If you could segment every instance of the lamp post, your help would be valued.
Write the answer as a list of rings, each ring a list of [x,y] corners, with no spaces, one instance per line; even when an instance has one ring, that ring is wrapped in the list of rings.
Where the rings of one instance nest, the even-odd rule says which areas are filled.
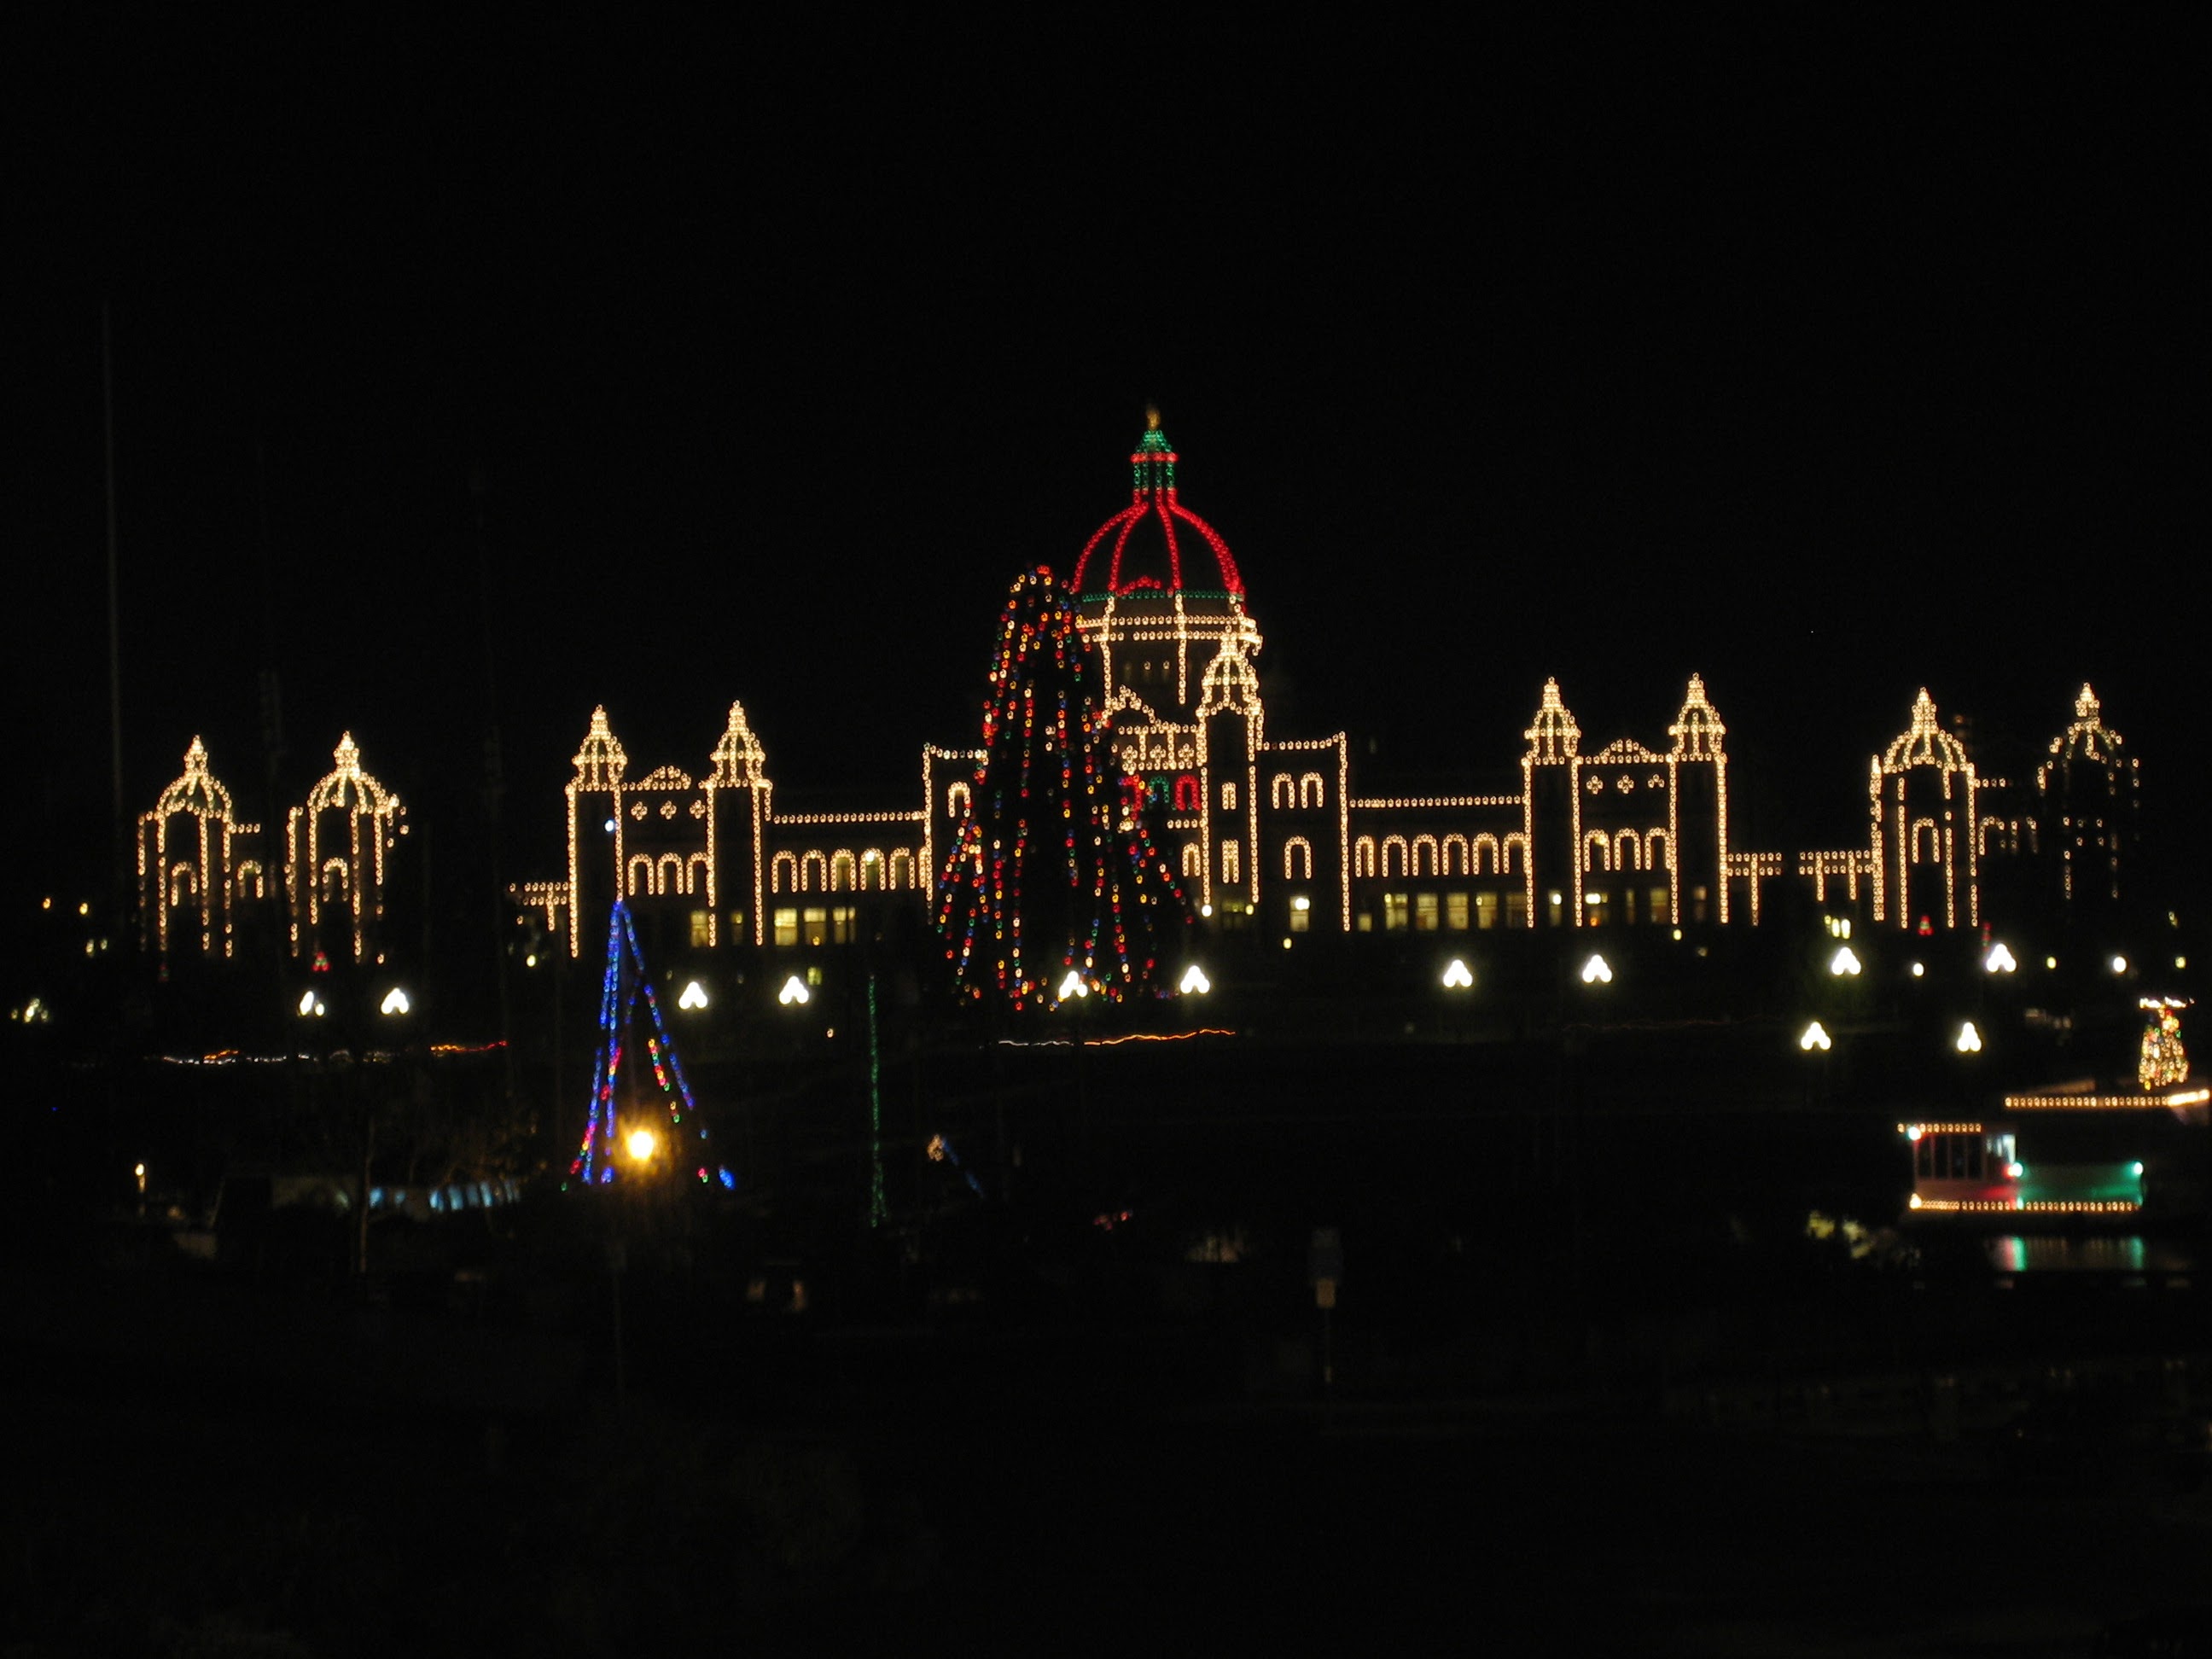
[[[1817,1091],[1812,1103],[1816,1104],[1825,1103],[1828,1095],[1829,1066],[1834,1041],[1818,1018],[1809,1021],[1798,1038],[1799,1049],[1809,1056],[1817,1056]]]
[[[1471,1001],[1474,983],[1474,975],[1463,958],[1455,957],[1447,964],[1441,975],[1441,983],[1449,1000],[1455,1006],[1457,1017],[1453,1028],[1455,1042],[1464,1042],[1468,1004]]]
[[[1085,1050],[1085,1044],[1084,1011],[1091,989],[1079,971],[1071,968],[1057,988],[1057,1003],[1061,1008],[1073,1008],[1074,1018],[1073,1044],[1078,1104],[1078,1125],[1080,1149],[1087,1164],[1091,1151],[1091,1126],[1089,1109]]]

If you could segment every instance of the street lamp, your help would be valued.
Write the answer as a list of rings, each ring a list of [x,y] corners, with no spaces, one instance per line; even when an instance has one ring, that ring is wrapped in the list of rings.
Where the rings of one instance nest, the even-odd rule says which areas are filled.
[[[1991,945],[1984,958],[1984,966],[1986,972],[1991,975],[2014,973],[2018,965],[2014,955],[2001,940]]]
[[[404,989],[395,986],[386,994],[380,1005],[380,1012],[386,1016],[406,1015],[410,1010],[410,1001]]]
[[[702,1011],[709,1006],[708,995],[700,981],[695,979],[688,982],[678,999],[678,1008],[687,1011]]]
[[[778,1001],[785,1006],[803,1006],[811,1000],[811,992],[800,975],[794,974],[789,976],[779,993]]]
[[[326,1006],[318,997],[313,989],[309,989],[303,993],[297,1005],[297,1012],[303,1018],[324,1017],[326,1013]]]
[[[1200,966],[1194,963],[1188,966],[1180,982],[1180,990],[1184,994],[1203,995],[1210,992],[1211,984]],[[1063,995],[1066,988],[1063,987]]]
[[[1954,1045],[1958,1052],[1963,1054],[1981,1053],[1983,1047],[1983,1040],[1974,1023],[1970,1020],[1963,1023],[1954,1041]]]
[[[1808,1053],[1817,1050],[1823,1053],[1830,1051],[1833,1046],[1832,1039],[1819,1020],[1814,1020],[1808,1024],[1799,1040],[1800,1049]]]
[[[1088,987],[1076,970],[1071,969],[1059,987],[1057,996],[1061,1002],[1088,997]]]
[[[1593,953],[1580,970],[1580,977],[1585,984],[1611,983],[1613,973],[1601,954]]]
[[[1861,960],[1848,945],[1839,947],[1830,961],[1829,969],[1832,977],[1859,976],[1863,969]]]
[[[1442,985],[1448,989],[1472,990],[1474,982],[1472,972],[1463,959],[1455,957],[1448,964],[1442,975]]]
[[[632,1131],[626,1139],[626,1149],[633,1161],[641,1166],[649,1162],[658,1149],[658,1139],[651,1130],[641,1127]]]

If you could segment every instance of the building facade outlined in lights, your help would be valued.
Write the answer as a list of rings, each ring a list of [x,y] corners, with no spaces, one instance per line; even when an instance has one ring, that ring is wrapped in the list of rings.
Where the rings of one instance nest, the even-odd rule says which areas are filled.
[[[347,732],[334,750],[334,766],[287,815],[279,894],[263,828],[239,819],[231,792],[210,773],[209,752],[197,735],[186,749],[184,771],[137,820],[137,865],[142,940],[148,950],[161,955],[189,950],[225,959],[237,955],[240,927],[281,905],[289,956],[317,961],[381,962],[392,858],[408,830],[401,799],[362,769],[358,747]]]
[[[2137,838],[2138,768],[2086,684],[2045,762],[2020,782],[1984,775],[1922,688],[1896,740],[1866,761],[1868,813],[1852,845],[1790,852],[1739,845],[1732,830],[1727,726],[1701,676],[1689,674],[1655,747],[1631,737],[1589,744],[1557,679],[1536,692],[1511,787],[1419,797],[1360,793],[1347,732],[1287,737],[1270,731],[1257,661],[1265,643],[1229,542],[1179,498],[1179,458],[1153,414],[1130,458],[1131,495],[1076,554],[1068,578],[1084,636],[1098,653],[1112,742],[1126,773],[1130,811],[1146,814],[1193,906],[1219,927],[1279,935],[1652,927],[1756,927],[1786,892],[1888,928],[1934,933],[1984,927],[1991,896],[2043,890],[2071,916],[2116,907]],[[635,775],[605,705],[592,709],[564,790],[566,869],[510,890],[578,956],[597,950],[617,896],[671,939],[705,951],[858,944],[895,907],[921,918],[972,792],[980,751],[928,744],[920,753],[920,798],[872,812],[781,810],[764,746],[735,701],[698,774],[669,763]],[[182,775],[139,823],[139,876],[148,946],[229,956],[239,916],[278,902],[259,828],[240,823],[196,738]],[[331,773],[289,816],[282,860],[290,950],[369,958],[404,820],[399,801],[364,773],[349,736]]]
[[[1311,738],[1271,735],[1255,660],[1265,644],[1227,539],[1179,499],[1178,456],[1153,415],[1131,457],[1131,496],[1082,547],[1068,576],[1085,635],[1099,654],[1110,728],[1133,811],[1149,811],[1194,906],[1222,925],[1282,933],[1758,925],[1784,882],[1881,926],[1928,932],[1974,929],[1983,922],[1982,877],[1988,866],[2057,855],[2069,895],[2079,896],[2088,869],[2112,897],[2132,826],[2136,775],[2087,686],[2032,791],[1982,775],[1922,689],[1897,739],[1868,763],[1869,814],[1860,845],[1792,853],[1741,847],[1731,838],[1727,728],[1700,676],[1689,675],[1659,748],[1625,737],[1589,751],[1557,680],[1546,682],[1523,736],[1518,790],[1419,797],[1367,795],[1356,789],[1346,732]],[[694,946],[832,945],[857,939],[864,916],[886,902],[923,902],[967,805],[979,752],[929,744],[921,753],[920,804],[875,812],[778,813],[763,746],[737,703],[699,781],[670,766],[634,780],[603,708],[594,709],[568,789],[567,878],[519,885],[515,896],[557,927],[579,907],[588,926],[566,929],[580,953],[617,891],[641,908],[681,913]],[[2085,802],[2123,802],[2126,833],[2118,808],[2093,818]]]

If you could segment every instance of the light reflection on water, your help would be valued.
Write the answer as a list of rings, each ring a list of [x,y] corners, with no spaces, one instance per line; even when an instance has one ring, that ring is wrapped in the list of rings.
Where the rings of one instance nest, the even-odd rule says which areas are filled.
[[[2171,1240],[2148,1240],[2138,1235],[2007,1235],[1989,1237],[1984,1244],[1991,1267],[2004,1273],[2083,1272],[2135,1273],[2193,1272],[2197,1265],[2193,1252],[2184,1244]]]

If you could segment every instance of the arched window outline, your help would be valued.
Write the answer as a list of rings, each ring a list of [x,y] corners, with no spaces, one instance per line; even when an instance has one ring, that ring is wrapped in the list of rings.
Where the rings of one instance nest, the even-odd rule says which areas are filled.
[[[857,861],[851,849],[840,848],[832,852],[828,860],[828,891],[857,890],[859,879]]]
[[[1303,808],[1318,809],[1325,805],[1326,786],[1322,775],[1316,772],[1310,772],[1302,775],[1299,784],[1299,805]]]
[[[799,858],[799,890],[803,892],[828,891],[829,869],[827,860],[819,850],[807,850]]]
[[[1647,868],[1654,872],[1672,869],[1672,844],[1668,830],[1654,828],[1645,834]]]
[[[1376,846],[1371,836],[1361,836],[1354,842],[1354,877],[1372,878],[1377,874]]]
[[[1176,777],[1173,787],[1173,811],[1179,814],[1200,812],[1204,810],[1202,789],[1195,775],[1183,774]]]
[[[266,896],[265,878],[263,868],[256,860],[245,860],[237,866],[234,878],[235,890],[240,899],[258,902]]]
[[[796,855],[787,851],[775,853],[772,858],[770,891],[775,895],[799,891],[799,869]]]
[[[685,866],[682,855],[672,853],[661,855],[655,862],[655,892],[666,895],[680,895],[687,892]]]
[[[1473,873],[1478,876],[1506,874],[1505,859],[1497,836],[1488,832],[1479,832],[1473,843]]]
[[[656,894],[654,864],[651,855],[641,853],[632,855],[628,861],[625,884],[627,896]]]
[[[684,890],[691,895],[703,896],[709,891],[712,884],[709,862],[705,854],[701,852],[691,854],[686,862]]]
[[[1646,868],[1644,842],[1638,833],[1632,829],[1624,829],[1616,834],[1614,847],[1614,868],[1620,872],[1642,871]]]
[[[349,871],[346,861],[341,858],[332,858],[325,863],[319,873],[322,890],[322,903],[335,904],[343,902],[347,899]]]
[[[1182,854],[1182,873],[1184,878],[1194,880],[1202,878],[1202,851],[1197,842],[1194,841],[1184,844]]]
[[[1433,836],[1424,833],[1415,836],[1412,842],[1410,876],[1434,878],[1440,873],[1440,860],[1437,842]],[[1423,851],[1426,852],[1426,869],[1423,867]]]
[[[1304,837],[1294,836],[1286,839],[1283,845],[1283,874],[1286,880],[1311,880],[1312,849],[1310,842]]]
[[[1603,830],[1592,830],[1584,833],[1583,868],[1587,871],[1598,870],[1609,871],[1613,869],[1613,849],[1611,842]]]
[[[1456,832],[1445,835],[1441,844],[1441,873],[1447,877],[1467,877],[1472,870],[1468,845],[1465,837]],[[1454,857],[1455,848],[1457,853],[1456,861]]]
[[[1240,842],[1231,838],[1223,842],[1220,846],[1222,878],[1225,884],[1237,884],[1242,881]]]
[[[947,786],[945,797],[947,817],[956,822],[961,819],[969,809],[972,797],[969,785],[964,781],[953,781]]]
[[[1276,810],[1286,810],[1297,806],[1297,785],[1290,774],[1274,774],[1270,785],[1271,807]]]
[[[197,873],[190,863],[179,861],[170,871],[168,903],[171,908],[182,908],[192,902],[198,892]]]
[[[1393,834],[1385,837],[1382,842],[1381,873],[1384,878],[1404,878],[1407,872],[1408,850],[1405,837]],[[1392,866],[1392,853],[1395,847],[1397,856],[1395,871]]]
[[[1522,832],[1513,832],[1504,837],[1500,844],[1502,855],[1502,874],[1525,874],[1528,866],[1529,849],[1528,836]],[[1519,855],[1518,868],[1516,863],[1516,853]]]
[[[1914,821],[1911,827],[1911,862],[1917,865],[1942,864],[1941,832],[1933,817],[1923,817]]]
[[[887,885],[893,890],[903,890],[915,885],[914,867],[914,856],[907,848],[893,848],[887,862]]]

